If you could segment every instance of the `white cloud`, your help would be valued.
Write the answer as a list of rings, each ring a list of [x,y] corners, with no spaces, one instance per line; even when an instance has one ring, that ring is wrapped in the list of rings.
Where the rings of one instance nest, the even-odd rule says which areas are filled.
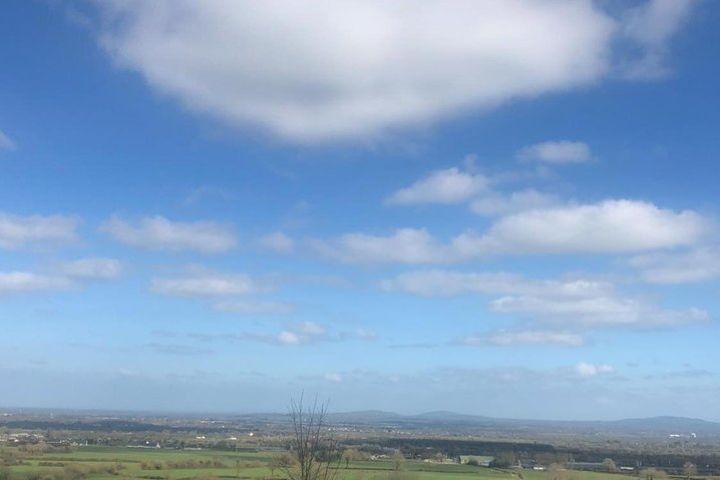
[[[713,247],[705,247],[679,253],[659,253],[636,256],[630,260],[630,264],[639,270],[641,278],[645,281],[652,283],[669,284],[692,283],[712,280],[720,277],[720,249]]]
[[[246,274],[225,274],[211,271],[194,273],[188,276],[175,278],[162,278],[154,279],[152,283],[152,289],[156,292],[169,295],[182,296],[228,296],[252,294],[268,290],[268,286]]]
[[[338,238],[330,241],[321,241],[315,242],[315,246],[318,251],[328,256],[347,263],[402,263],[407,264],[442,263],[452,260],[445,255],[449,253],[447,249],[434,240],[426,230],[405,228],[396,230],[391,236],[379,236],[360,233],[345,234]]]
[[[651,203],[627,200],[607,200],[597,204],[575,205],[527,211],[504,217],[494,224],[484,236],[468,234],[455,239],[456,248],[466,255],[490,252],[501,253],[558,254],[609,254],[628,253],[692,245],[699,241],[710,227],[703,217],[692,211],[675,211],[659,208]]]
[[[25,271],[0,272],[0,295],[5,294],[29,293],[39,291],[68,290],[93,280],[107,280],[115,278],[121,273],[121,265],[117,260],[100,258],[87,258],[61,263],[50,268],[44,273]]]
[[[277,342],[284,345],[297,345],[309,343],[322,339],[326,333],[326,329],[322,326],[314,322],[307,321],[289,325],[287,329],[280,332],[277,337]]]
[[[352,332],[348,334],[343,335],[344,337],[357,339],[361,340],[372,341],[377,339],[379,335],[375,332],[364,328],[357,328]]]
[[[458,235],[445,244],[437,240],[424,229],[399,229],[389,236],[356,233],[346,234],[332,240],[315,242],[316,249],[327,256],[349,263],[379,263],[434,264],[460,262],[495,254],[610,254],[633,253],[693,245],[699,242],[711,228],[709,222],[696,212],[662,209],[650,203],[630,200],[607,200],[596,204],[562,206],[524,211],[499,218],[484,235],[470,232]]]
[[[602,10],[598,1],[540,2],[529,0],[507,0],[499,2],[458,1],[452,4],[428,3],[421,8],[409,0],[391,2],[346,0],[328,3],[281,1],[252,2],[169,0],[150,2],[103,2],[101,44],[118,65],[139,72],[153,89],[177,99],[191,110],[207,113],[233,126],[256,125],[283,137],[305,142],[378,134],[394,127],[423,124],[472,109],[488,109],[513,99],[524,98],[595,84],[613,71],[612,60],[625,41],[641,51],[642,64],[648,56],[661,60],[664,43],[677,28],[679,13],[669,5],[680,0],[656,1],[617,20]]]
[[[574,370],[578,376],[585,378],[595,377],[599,375],[612,373],[616,371],[612,366],[605,364],[593,364],[585,362],[579,362],[574,368]]]
[[[226,300],[214,304],[213,308],[218,311],[246,315],[286,315],[295,312],[296,306],[290,303],[249,300]]]
[[[528,210],[545,209],[561,204],[561,200],[556,196],[539,192],[533,189],[528,189],[507,194],[494,193],[476,198],[470,205],[471,210],[475,213],[489,216],[510,214]]]
[[[339,383],[343,381],[343,377],[341,374],[337,373],[326,373],[324,376],[325,380],[335,383]]]
[[[296,345],[301,343],[301,339],[299,335],[293,332],[287,331],[282,331],[277,338],[278,342],[285,345]]]
[[[0,131],[0,150],[4,150],[9,151],[15,150],[17,147],[14,141],[2,131]]]
[[[114,217],[105,222],[99,229],[108,234],[118,241],[131,246],[154,250],[166,250],[173,251],[190,250],[205,253],[221,253],[233,249],[237,244],[237,238],[231,228],[225,225],[207,221],[189,222],[177,222],[171,221],[161,216],[144,217],[135,225],[118,217]]]
[[[467,337],[461,340],[462,344],[470,346],[479,346],[490,345],[506,347],[507,346],[530,345],[553,345],[571,347],[580,347],[585,344],[585,340],[583,336],[576,333],[536,330],[520,330],[518,331],[501,331]]]
[[[312,321],[303,321],[287,323],[283,329],[276,333],[260,332],[246,332],[238,334],[196,335],[203,340],[242,341],[249,341],[281,346],[292,346],[313,344],[323,342],[338,342],[352,340],[362,340],[367,341],[376,339],[377,335],[371,332],[359,329],[351,332],[331,332],[324,326]]]
[[[542,295],[550,294],[572,298],[602,295],[612,291],[613,287],[611,283],[599,281],[580,279],[573,279],[561,281],[553,280],[536,280],[528,279],[520,275],[500,272],[467,273],[444,270],[422,270],[402,273],[391,279],[387,279],[381,282],[381,287],[387,291],[399,291],[428,297],[441,296],[453,296],[467,294],[519,294]]]
[[[590,161],[592,157],[589,146],[583,142],[562,140],[564,141],[548,141],[525,147],[518,152],[518,156],[521,160],[534,161],[556,165],[564,164],[583,163]]]
[[[544,208],[561,204],[560,199],[554,195],[542,193],[532,188],[508,193],[501,192],[494,189],[494,184],[516,175],[512,173],[501,174],[491,178],[475,172],[475,155],[469,155],[465,161],[465,170],[456,167],[432,172],[425,177],[404,188],[397,191],[387,197],[386,203],[393,205],[450,204],[456,204],[470,202],[470,209],[477,214],[490,216],[513,213],[526,210]]]
[[[60,265],[59,270],[63,275],[73,278],[82,279],[112,279],[118,277],[122,272],[122,265],[119,260],[107,258],[99,258],[85,258],[63,263]]]
[[[394,193],[387,199],[387,203],[400,205],[423,204],[430,203],[451,204],[464,202],[474,197],[488,188],[488,179],[482,175],[462,171],[456,167],[448,169],[436,171],[409,186]]]
[[[305,335],[314,336],[323,335],[326,331],[324,327],[314,322],[306,321],[294,325],[294,330],[299,333]]]
[[[705,311],[694,308],[683,310],[665,310],[637,299],[624,297],[617,293],[611,293],[604,296],[595,296],[571,298],[550,295],[544,296],[505,296],[492,301],[491,305],[494,311],[507,314],[518,314],[527,316],[538,322],[570,328],[614,328],[618,327],[639,328],[673,327],[709,321],[709,315]]]
[[[429,297],[444,297],[468,294],[501,295],[490,302],[491,309],[497,313],[517,315],[528,319],[532,322],[558,329],[575,331],[602,328],[641,328],[673,327],[705,322],[710,318],[705,311],[693,308],[684,310],[665,309],[642,300],[622,295],[612,283],[581,278],[562,280],[536,280],[506,273],[472,273],[432,270],[403,273],[381,282],[381,287],[387,291],[397,291]]]
[[[263,236],[258,239],[259,246],[274,252],[283,254],[292,253],[295,247],[293,239],[287,235],[281,232],[277,232]]]
[[[44,275],[30,272],[14,271],[10,272],[0,272],[0,294],[6,294],[27,293],[36,291],[51,290],[59,290],[71,288],[74,284],[66,278],[59,276]]]
[[[76,230],[80,222],[78,218],[70,216],[55,215],[47,216],[36,215],[28,216],[21,216],[5,214],[0,214],[0,248],[13,249],[29,246],[69,243],[77,240]]]

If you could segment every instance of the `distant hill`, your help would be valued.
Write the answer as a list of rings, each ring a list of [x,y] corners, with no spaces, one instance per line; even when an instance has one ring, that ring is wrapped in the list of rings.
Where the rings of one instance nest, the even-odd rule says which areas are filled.
[[[603,422],[609,426],[614,426],[618,428],[636,431],[644,430],[649,431],[671,433],[716,433],[720,432],[720,423],[693,418],[666,416],[658,416],[660,417],[626,419],[617,421]]]
[[[690,437],[693,433],[705,437],[720,437],[720,423],[694,418],[663,416],[644,418],[632,418],[610,421],[567,421],[499,418],[446,411],[434,411],[411,415],[406,415],[378,410],[328,413],[328,423],[374,427],[396,430],[411,430],[476,433],[481,432],[503,432],[521,435],[564,433],[649,435],[659,437],[674,435]],[[59,410],[17,409],[0,417],[0,426],[33,429],[62,428],[73,430],[159,431],[164,430],[223,431],[228,425],[278,425],[286,429],[290,419],[287,413],[252,413],[231,415],[171,414],[140,414],[129,412],[84,412]]]
[[[479,427],[518,430],[541,430],[615,432],[640,433],[644,432],[663,435],[678,434],[688,435],[692,433],[720,435],[720,423],[692,418],[665,416],[644,418],[635,418],[610,421],[566,421],[519,419],[508,419],[444,411],[435,411],[412,415],[406,415],[376,410],[334,413],[329,416],[330,422],[366,425],[388,425],[425,427],[463,425],[469,427]]]

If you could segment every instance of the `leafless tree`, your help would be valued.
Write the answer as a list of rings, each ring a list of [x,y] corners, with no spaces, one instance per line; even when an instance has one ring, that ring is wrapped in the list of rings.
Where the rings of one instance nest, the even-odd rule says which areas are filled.
[[[685,476],[688,480],[692,477],[697,475],[697,468],[694,464],[690,462],[686,462],[684,465],[683,471]]]
[[[305,405],[303,395],[298,400],[292,399],[290,405],[290,418],[293,430],[291,441],[292,449],[298,463],[293,467],[284,469],[286,474],[290,480],[335,480],[342,457],[337,442],[330,433],[327,422],[327,402],[319,403],[316,397],[311,405]]]

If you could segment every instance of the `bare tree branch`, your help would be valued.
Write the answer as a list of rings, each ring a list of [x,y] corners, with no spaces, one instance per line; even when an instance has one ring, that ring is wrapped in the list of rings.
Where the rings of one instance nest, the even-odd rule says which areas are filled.
[[[293,431],[292,433],[291,446],[297,461],[297,465],[293,467],[286,467],[284,471],[290,480],[334,480],[337,474],[342,459],[338,443],[333,437],[327,424],[327,416],[328,402],[319,403],[316,395],[311,406],[305,406],[303,393],[299,399],[291,398],[289,415]]]

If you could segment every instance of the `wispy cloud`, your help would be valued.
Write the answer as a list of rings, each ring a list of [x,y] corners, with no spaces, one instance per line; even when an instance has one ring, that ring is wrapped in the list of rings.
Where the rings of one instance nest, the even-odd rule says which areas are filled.
[[[320,343],[354,341],[374,341],[379,337],[376,333],[366,329],[360,328],[353,330],[334,330],[329,326],[312,321],[292,321],[285,324],[281,329],[274,331],[249,331],[237,333],[212,334],[198,333],[189,334],[188,337],[197,341],[208,342],[255,342],[278,346],[300,346]],[[177,338],[176,333],[170,338]],[[161,333],[165,336],[165,332]]]
[[[399,291],[429,297],[443,297],[466,294],[501,295],[490,301],[490,307],[494,312],[519,316],[555,329],[570,330],[574,332],[600,328],[630,328],[673,327],[706,322],[710,319],[708,313],[699,309],[672,310],[662,308],[641,299],[625,296],[610,282],[579,278],[563,280],[531,280],[522,276],[505,273],[474,273],[431,270],[404,273],[381,282],[381,287],[388,291]],[[510,336],[499,336],[497,340],[530,340],[532,335],[514,337]]]
[[[689,18],[693,5],[699,3],[692,0],[650,0],[626,11],[621,20],[620,34],[624,39],[634,43],[638,48],[634,49],[635,55],[618,63],[617,70],[620,76],[632,79],[653,79],[667,75],[671,71],[665,61],[666,57],[669,39],[679,31]]]
[[[189,206],[197,204],[203,200],[209,199],[213,199],[227,201],[232,200],[236,197],[233,193],[225,189],[219,187],[208,185],[203,185],[193,189],[185,198],[183,201],[184,204]]]
[[[11,151],[16,150],[17,146],[15,142],[6,134],[0,130],[0,151],[4,150],[7,151]]]
[[[95,257],[89,257],[61,263],[58,268],[59,272],[71,278],[80,279],[113,279],[119,277],[122,273],[123,268],[121,263],[118,259]]]
[[[503,194],[505,193],[492,192],[475,199],[470,204],[470,210],[477,214],[491,216],[512,214],[528,210],[546,209],[550,207],[560,206],[563,203],[557,195],[549,194],[540,192],[534,189],[527,189]]]
[[[282,232],[276,232],[260,237],[257,242],[261,248],[275,252],[275,253],[288,254],[293,252],[295,248],[295,242],[291,237]]]
[[[180,251],[186,250],[212,254],[226,252],[236,247],[238,243],[236,235],[229,226],[215,222],[207,221],[185,222],[171,221],[162,216],[144,217],[137,222],[133,223],[115,216],[107,221],[99,228],[102,232],[106,233],[116,240],[127,245],[152,250]]]
[[[424,229],[416,229],[407,228],[396,230],[393,234],[386,236],[374,235],[362,233],[352,233],[343,235],[335,239],[313,241],[314,248],[322,254],[346,263],[396,263],[411,264],[444,263],[453,261],[452,252],[446,247],[439,243]]]
[[[53,215],[47,216],[38,215],[24,216],[13,215],[0,213],[0,248],[11,249],[34,246],[48,246],[71,243],[77,241],[77,229],[80,223],[80,219],[74,216]]]
[[[657,253],[635,256],[629,260],[630,265],[639,270],[641,278],[646,282],[662,284],[671,284],[694,283],[710,281],[720,277],[720,247],[700,247],[685,252],[663,253]]]
[[[53,290],[64,290],[72,287],[73,283],[67,278],[60,276],[47,275],[30,272],[15,271],[9,272],[0,272],[0,294],[5,294],[26,293],[38,291]]]
[[[575,141],[561,140],[563,141],[548,141],[528,146],[521,149],[517,155],[520,160],[527,161],[535,161],[553,165],[585,163],[592,159],[590,148],[585,142]]]
[[[145,345],[146,348],[156,353],[164,355],[189,356],[209,355],[214,353],[214,351],[208,348],[201,348],[193,346],[180,344],[156,343],[150,343]]]
[[[295,304],[285,302],[246,300],[225,300],[213,304],[214,309],[221,312],[245,315],[286,315],[294,313],[297,309]]]
[[[594,377],[600,375],[614,373],[615,369],[611,366],[606,364],[595,364],[584,362],[580,362],[573,368],[577,375],[583,378],[587,378]]]
[[[72,289],[86,284],[93,281],[115,279],[121,274],[121,266],[119,261],[113,259],[97,258],[84,258],[55,265],[41,272],[21,271],[0,272],[0,294],[8,294],[27,293],[45,291],[59,291]]]
[[[526,346],[535,346],[539,345],[552,346],[577,347],[584,346],[586,342],[584,337],[577,333],[540,330],[518,330],[516,331],[497,331],[474,335],[462,338],[457,343],[468,346],[498,346],[503,347]]]
[[[268,291],[269,285],[247,274],[241,273],[235,273],[231,274],[202,270],[185,276],[170,278],[157,278],[152,280],[152,288],[155,292],[168,295],[193,297],[191,296],[205,297],[247,295]]]

